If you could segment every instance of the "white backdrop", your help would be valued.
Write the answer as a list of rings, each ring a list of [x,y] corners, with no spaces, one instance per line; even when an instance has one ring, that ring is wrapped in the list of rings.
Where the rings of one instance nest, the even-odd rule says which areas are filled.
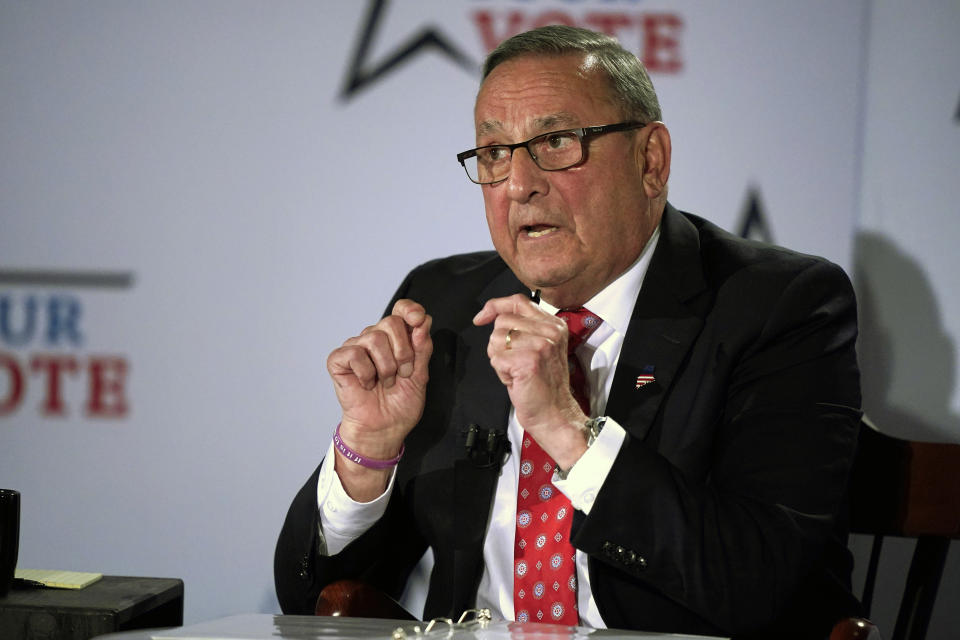
[[[943,337],[934,420],[958,440],[955,341],[960,300],[954,284],[957,134],[956,4],[931,2],[943,16],[932,20],[892,2],[649,2],[641,0],[228,1],[166,2],[0,0],[0,485],[23,492],[20,566],[181,577],[186,581],[188,622],[244,611],[277,611],[272,582],[272,549],[289,501],[324,452],[339,414],[323,365],[328,351],[377,317],[407,269],[436,255],[490,248],[479,190],[465,178],[454,154],[473,145],[472,110],[480,62],[491,41],[546,20],[613,26],[622,42],[648,59],[674,141],[671,202],[738,231],[752,194],[775,242],[826,256],[854,272],[854,258],[877,254],[877,242],[893,242],[926,269],[932,303],[918,311]],[[924,409],[911,392],[928,387],[921,378],[894,377],[884,406]],[[952,47],[951,71],[924,74],[926,56],[945,63],[944,42]],[[343,92],[352,69],[368,81],[351,95]],[[944,98],[947,117],[923,129]],[[919,49],[892,44],[913,33]],[[928,147],[940,149],[930,173]],[[904,167],[904,139],[912,155]],[[369,47],[359,46],[369,25]]]
[[[960,442],[960,381],[958,377],[958,341],[960,337],[960,256],[956,249],[960,240],[960,179],[960,1],[927,0],[906,4],[892,0],[870,2],[863,128],[862,174],[859,203],[860,218],[854,243],[855,283],[859,300],[861,338],[859,348],[865,409],[882,430],[898,436],[924,440]],[[892,538],[885,542],[874,609],[889,638],[912,548],[907,540]],[[954,639],[960,626],[960,549],[955,542],[949,553],[928,636],[932,640]],[[867,563],[866,540],[854,539],[859,563]]]

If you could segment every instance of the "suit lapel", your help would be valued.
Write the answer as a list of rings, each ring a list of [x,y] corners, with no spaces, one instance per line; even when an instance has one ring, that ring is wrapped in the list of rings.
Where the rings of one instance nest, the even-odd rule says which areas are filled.
[[[451,416],[451,428],[457,431],[457,458],[454,464],[455,538],[453,542],[454,572],[452,603],[456,611],[473,606],[482,569],[482,550],[495,489],[502,460],[489,467],[479,467],[466,458],[465,440],[467,427],[475,424],[481,429],[505,434],[510,407],[508,394],[489,362],[487,347],[493,325],[477,327],[470,324],[460,333],[456,361],[456,394]],[[487,300],[526,291],[509,269],[505,268],[503,273],[492,281],[479,295],[474,313],[480,309]]]
[[[472,423],[484,429],[502,431],[506,429],[506,421],[509,410],[509,398],[505,388],[490,364],[486,349],[494,325],[478,327],[470,324],[459,333],[456,366],[456,394],[452,416],[453,424],[459,429],[464,430]],[[502,273],[483,289],[477,298],[476,312],[490,299],[525,291],[524,287],[515,277],[510,270],[505,267]]]
[[[697,300],[706,287],[702,271],[698,233],[694,225],[668,204],[661,222],[661,235],[636,302],[621,351],[605,413],[615,419],[634,437],[642,439],[646,436],[680,365],[702,327],[703,319]],[[654,381],[637,388],[637,377],[650,371],[653,366]]]

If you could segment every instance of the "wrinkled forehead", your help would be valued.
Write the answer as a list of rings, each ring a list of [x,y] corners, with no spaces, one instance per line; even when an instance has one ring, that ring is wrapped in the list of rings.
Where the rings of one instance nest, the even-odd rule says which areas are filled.
[[[525,128],[535,131],[553,131],[561,129],[574,128],[581,125],[582,116],[571,112],[562,111],[538,115],[531,115],[524,124]],[[493,135],[500,133],[505,133],[508,126],[503,122],[495,118],[492,118],[476,122],[476,132],[478,136]]]
[[[534,135],[535,133],[589,125],[610,117],[612,102],[609,98],[609,86],[604,72],[597,67],[594,55],[577,53],[558,56],[529,55],[508,60],[495,67],[480,86],[474,109],[474,116],[477,138],[499,134],[512,135]]]

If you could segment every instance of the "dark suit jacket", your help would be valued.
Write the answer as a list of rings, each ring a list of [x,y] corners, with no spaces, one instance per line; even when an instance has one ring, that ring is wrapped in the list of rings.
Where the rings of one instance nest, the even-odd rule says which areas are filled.
[[[605,413],[625,427],[627,437],[588,516],[576,512],[571,535],[574,546],[589,555],[590,587],[606,624],[617,628],[769,638],[773,625],[784,624],[788,637],[825,637],[834,621],[859,609],[849,590],[851,558],[845,544],[845,489],[859,421],[859,377],[854,348],[856,336],[855,299],[844,271],[825,260],[738,238],[697,217],[666,206],[661,235],[629,324]],[[425,414],[409,436],[386,515],[370,530],[334,557],[318,554],[316,472],[292,503],[276,549],[275,574],[279,602],[286,613],[311,613],[320,588],[340,577],[360,577],[397,596],[428,544],[436,556],[424,616],[452,616],[473,605],[483,568],[481,553],[499,467],[481,468],[467,460],[464,435],[469,424],[504,432],[509,409],[508,395],[488,362],[486,347],[491,327],[474,327],[470,321],[487,299],[525,290],[498,256],[489,252],[450,257],[422,265],[408,276],[395,295],[420,301],[432,316],[434,346]],[[635,380],[647,365],[654,365],[655,381],[636,390]]]

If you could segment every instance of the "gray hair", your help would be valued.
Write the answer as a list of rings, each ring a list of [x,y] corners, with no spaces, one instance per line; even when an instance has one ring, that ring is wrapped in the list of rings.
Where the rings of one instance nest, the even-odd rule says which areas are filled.
[[[526,56],[559,56],[579,53],[593,55],[608,77],[612,102],[622,109],[625,117],[645,123],[662,119],[661,109],[652,83],[642,62],[632,53],[623,48],[615,38],[586,29],[562,25],[549,25],[513,36],[502,43],[488,55],[483,66],[483,80],[498,65],[511,59]]]

